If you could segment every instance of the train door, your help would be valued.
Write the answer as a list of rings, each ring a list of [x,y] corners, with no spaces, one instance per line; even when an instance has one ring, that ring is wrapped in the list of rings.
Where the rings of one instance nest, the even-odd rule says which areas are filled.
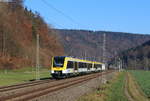
[[[76,62],[75,61],[74,70],[78,70],[78,63]]]

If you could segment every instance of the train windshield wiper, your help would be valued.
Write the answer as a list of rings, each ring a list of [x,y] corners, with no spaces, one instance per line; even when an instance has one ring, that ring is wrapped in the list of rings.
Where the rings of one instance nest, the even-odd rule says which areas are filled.
[[[54,64],[59,67],[62,67],[64,65],[62,64],[56,64],[58,63]]]

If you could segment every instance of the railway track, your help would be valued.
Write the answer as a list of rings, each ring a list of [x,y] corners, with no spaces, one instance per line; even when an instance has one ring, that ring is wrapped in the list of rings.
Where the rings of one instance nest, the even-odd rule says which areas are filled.
[[[0,87],[0,92],[3,92],[17,89],[22,88],[28,87],[29,86],[33,86],[37,85],[51,82],[56,81],[54,80],[40,80],[38,81],[34,81],[20,84],[12,85],[8,86]]]
[[[83,76],[72,78],[67,79],[63,80],[59,80],[54,82],[52,82],[47,86],[42,86],[37,89],[30,90],[25,92],[20,92],[13,94],[1,97],[0,96],[0,101],[26,101],[34,99],[34,98],[42,96],[53,92],[61,89],[66,88],[73,85],[84,82],[102,75],[105,75],[112,72],[113,71],[108,71],[104,73],[97,73]]]

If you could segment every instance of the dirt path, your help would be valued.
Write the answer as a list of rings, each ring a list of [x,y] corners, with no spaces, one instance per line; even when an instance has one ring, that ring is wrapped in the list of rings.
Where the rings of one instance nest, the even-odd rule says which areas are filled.
[[[129,101],[150,101],[147,97],[146,98],[140,89],[138,85],[130,73],[127,73],[126,78],[125,90],[125,94],[127,97]]]

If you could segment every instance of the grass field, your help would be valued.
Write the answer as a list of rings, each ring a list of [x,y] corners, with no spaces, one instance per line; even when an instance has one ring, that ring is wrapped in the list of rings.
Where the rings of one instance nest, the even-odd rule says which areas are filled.
[[[34,80],[36,77],[35,69],[31,68],[23,68],[25,69],[11,70],[6,70],[8,71],[4,70],[0,70],[0,86],[9,85],[20,83],[26,82],[30,80]],[[40,72],[40,78],[46,78],[50,77],[50,71],[47,69],[41,69]]]
[[[143,91],[147,97],[150,97],[150,71],[131,71],[131,72],[140,86]]]
[[[113,80],[108,83],[104,85],[99,87],[96,91],[90,94],[85,95],[81,97],[78,101],[128,101],[124,94],[124,89],[125,79],[124,81],[125,77],[125,72],[122,72],[118,74]]]

